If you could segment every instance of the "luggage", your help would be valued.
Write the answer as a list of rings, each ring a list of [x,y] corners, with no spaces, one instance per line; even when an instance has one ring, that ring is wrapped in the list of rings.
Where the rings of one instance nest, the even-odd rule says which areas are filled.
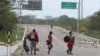
[[[25,52],[28,52],[29,50],[29,48],[26,44],[24,47]]]

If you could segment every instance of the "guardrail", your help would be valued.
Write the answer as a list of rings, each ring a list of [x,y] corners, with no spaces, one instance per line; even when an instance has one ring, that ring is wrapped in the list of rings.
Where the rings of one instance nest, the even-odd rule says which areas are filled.
[[[96,42],[90,41],[92,42],[88,41],[77,41],[76,40],[75,45],[79,47],[92,48],[100,48],[100,45]]]

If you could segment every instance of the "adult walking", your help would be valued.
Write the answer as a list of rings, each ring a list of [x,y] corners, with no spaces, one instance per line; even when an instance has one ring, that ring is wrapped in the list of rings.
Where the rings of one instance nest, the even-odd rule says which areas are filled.
[[[48,46],[48,54],[50,54],[50,52],[53,47],[52,40],[52,36],[53,32],[51,31],[50,31],[48,36],[48,40],[46,41]]]
[[[73,36],[72,32],[73,31],[69,32],[69,37],[68,35],[69,39],[67,43],[68,51],[67,49],[67,54],[72,54],[73,47],[75,39],[75,36]]]
[[[33,29],[33,31],[29,34],[31,34],[30,41],[31,42],[30,45],[31,56],[32,54],[33,48],[34,50],[34,55],[36,55],[36,49],[35,51],[36,43],[37,45],[39,41],[38,36],[38,35],[35,29]]]

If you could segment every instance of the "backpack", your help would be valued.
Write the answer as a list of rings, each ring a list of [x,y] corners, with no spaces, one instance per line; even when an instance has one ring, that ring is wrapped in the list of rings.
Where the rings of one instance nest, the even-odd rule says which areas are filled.
[[[34,34],[31,34],[31,39],[34,40],[35,38]]]
[[[29,41],[31,38],[31,34],[27,34],[27,36],[26,36]]]
[[[68,42],[69,40],[69,36],[65,36],[64,38],[64,42]]]

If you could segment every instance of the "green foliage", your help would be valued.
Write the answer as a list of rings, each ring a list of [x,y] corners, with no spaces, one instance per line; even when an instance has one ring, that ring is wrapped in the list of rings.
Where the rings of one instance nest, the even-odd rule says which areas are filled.
[[[69,18],[69,17],[65,15],[61,15],[59,19],[62,20],[68,20]]]
[[[0,31],[0,41],[1,41],[7,42],[7,37],[8,39],[7,34],[7,30],[10,29],[11,29],[14,34],[14,29],[16,29],[17,25],[16,27],[17,19],[16,14],[15,13],[11,11],[9,7],[10,7],[9,2],[6,0],[0,0],[0,23],[3,27],[2,31]],[[15,37],[15,34],[14,35]],[[12,41],[12,40],[11,39],[11,41]]]
[[[90,25],[91,23],[90,28],[92,30],[100,31],[100,11],[97,12],[93,15],[90,17]]]
[[[17,22],[17,18],[14,12],[12,12],[8,9],[6,4],[4,3],[6,2],[0,2],[0,24],[2,24],[4,28],[2,29],[5,30],[14,28],[14,26]]]
[[[8,37],[7,32],[0,32],[0,41],[2,41],[8,43]],[[13,29],[12,32],[12,34],[10,36],[10,41],[11,39],[10,43],[12,43],[16,41],[16,39],[17,29]],[[18,34],[18,40],[22,40],[22,39],[24,32],[25,29],[24,28],[20,28],[20,32]]]
[[[18,40],[22,40],[24,34],[25,28],[20,28],[19,30],[20,32],[18,34]]]
[[[87,19],[82,19],[81,21],[81,25],[84,25],[86,28],[86,30],[84,31],[86,35],[96,38],[100,39],[100,11],[97,12],[93,14],[93,15],[86,18]]]
[[[4,3],[5,5],[9,5],[10,2],[6,0],[0,0],[0,3]]]
[[[76,26],[77,28],[76,24],[77,26],[77,20],[73,18],[69,18],[66,20],[67,19],[62,19],[62,20],[58,18],[58,20],[52,19],[53,20],[49,20],[51,19],[47,20],[49,25],[55,25],[60,26],[66,29],[76,31]]]

